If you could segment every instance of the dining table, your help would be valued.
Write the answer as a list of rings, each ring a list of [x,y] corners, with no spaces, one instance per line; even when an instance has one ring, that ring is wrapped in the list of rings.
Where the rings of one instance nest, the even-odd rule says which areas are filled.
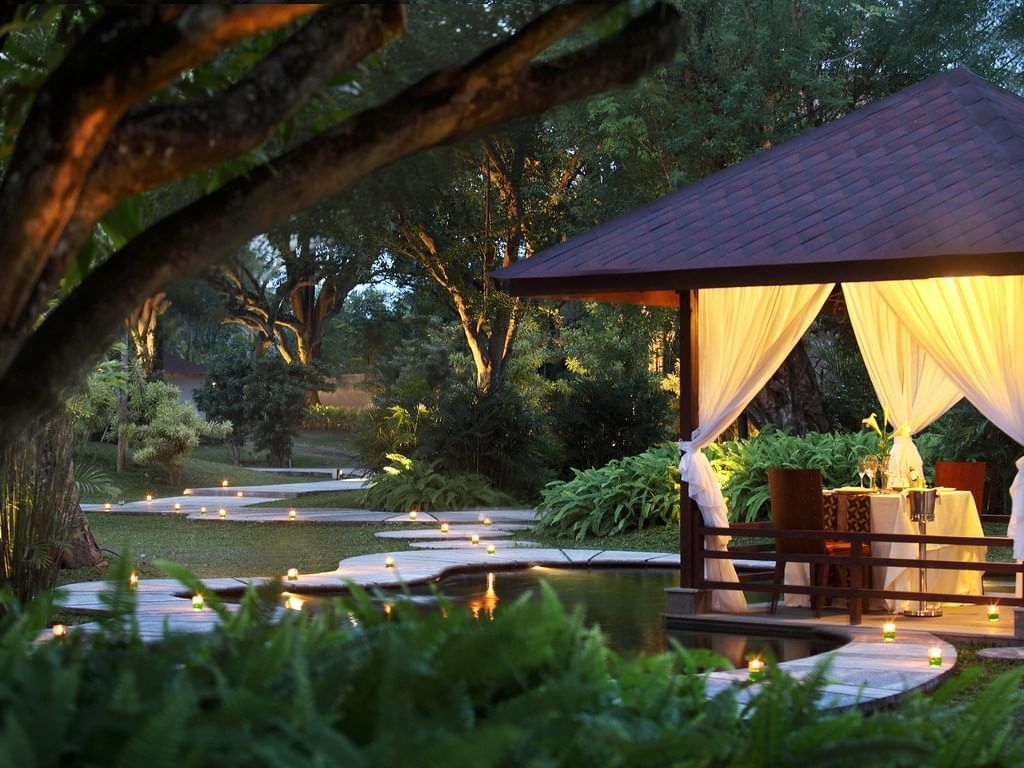
[[[972,492],[938,487],[934,520],[927,523],[927,535],[966,537],[984,537]],[[885,491],[867,494],[870,500],[870,531],[876,533],[919,534],[918,524],[911,521],[907,492]],[[928,592],[936,593],[974,595],[982,595],[982,572],[978,570],[926,569]],[[873,588],[916,593],[919,589],[919,567],[878,566],[873,568],[872,582]],[[927,544],[927,559],[961,562],[985,562],[987,551],[986,546]],[[871,544],[872,557],[920,560],[919,543],[878,541]],[[787,563],[785,573],[786,584],[809,585],[809,568],[807,563]],[[917,601],[886,599],[881,603],[874,601],[867,607],[892,612],[904,611]],[[804,607],[809,606],[809,596],[786,594],[785,606]],[[858,489],[839,489],[825,493],[866,493]]]

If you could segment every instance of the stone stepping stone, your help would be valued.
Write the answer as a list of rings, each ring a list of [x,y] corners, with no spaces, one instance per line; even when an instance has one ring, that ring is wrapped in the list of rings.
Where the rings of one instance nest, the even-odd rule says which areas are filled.
[[[447,534],[441,533],[439,527],[435,527],[419,530],[383,531],[375,533],[376,537],[386,539],[447,540],[468,540],[471,535],[476,534],[482,539],[502,538],[512,536],[513,532],[503,527],[495,526],[490,527],[478,526],[452,526]]]
[[[977,655],[981,658],[1017,662],[1024,662],[1024,647],[993,647],[979,650]]]
[[[485,549],[486,544],[473,544],[463,538],[449,541],[420,541],[410,542],[409,547],[417,549]],[[489,541],[498,549],[523,548],[531,548],[540,546],[537,542],[518,540],[499,540]]]

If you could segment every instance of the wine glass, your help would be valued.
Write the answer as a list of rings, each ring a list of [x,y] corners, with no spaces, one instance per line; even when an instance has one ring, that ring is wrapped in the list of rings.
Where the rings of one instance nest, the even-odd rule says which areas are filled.
[[[874,455],[865,457],[865,466],[867,470],[870,482],[869,485],[869,490],[873,491],[877,490],[877,479],[876,477],[879,466],[878,457]]]
[[[859,487],[864,488],[864,481],[868,474],[867,460],[866,457],[860,457],[858,464]]]

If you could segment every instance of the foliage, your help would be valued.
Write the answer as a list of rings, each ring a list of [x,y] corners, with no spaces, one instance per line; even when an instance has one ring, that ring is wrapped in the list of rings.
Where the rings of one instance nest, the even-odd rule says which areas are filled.
[[[87,461],[74,463],[74,480],[76,491],[79,497],[104,498],[109,499],[118,497],[121,491],[109,473],[102,467],[92,462]]]
[[[252,363],[250,355],[241,346],[229,346],[219,354],[210,358],[207,363],[207,377],[202,387],[194,392],[194,401],[208,418],[231,422],[232,428],[226,439],[231,448],[234,461],[238,463],[242,449],[252,430],[252,408],[247,401],[245,387],[251,372]]]
[[[720,766],[816,765],[825,768],[923,768],[1018,765],[1024,760],[1024,740],[1008,726],[1020,708],[1020,670],[1001,675],[970,704],[951,701],[962,683],[949,683],[931,698],[915,697],[897,713],[819,710],[817,689],[826,681],[823,667],[797,680],[770,666],[766,681],[756,686],[738,685],[709,697],[701,670],[721,666],[721,660],[707,652],[681,650],[647,658],[624,658],[605,648],[598,631],[585,629],[579,614],[569,615],[546,587],[541,601],[506,605],[489,621],[474,621],[468,611],[421,612],[400,599],[387,614],[357,587],[350,599],[325,605],[317,615],[290,611],[272,623],[281,585],[247,593],[238,612],[231,612],[183,568],[163,564],[189,590],[201,589],[222,623],[209,633],[166,634],[155,642],[143,642],[131,612],[134,593],[127,590],[127,565],[121,565],[107,602],[114,612],[95,635],[74,632],[62,641],[33,644],[48,619],[49,601],[38,600],[23,611],[9,599],[0,622],[0,709],[6,713],[0,740],[0,765],[132,765],[159,761],[180,766],[228,765],[481,766]]]
[[[573,376],[552,405],[553,429],[562,444],[562,463],[567,468],[588,468],[603,465],[614,459],[635,454],[669,437],[670,394],[659,386],[658,379],[643,370],[630,375]]]
[[[174,399],[164,399],[157,403],[151,419],[143,425],[134,425],[129,429],[130,441],[137,445],[132,457],[135,463],[143,465],[156,465],[165,469],[169,483],[180,484],[185,461],[192,450],[198,446],[202,438],[220,439],[228,435],[232,427],[229,422],[206,421],[192,404],[179,402],[175,394]]]
[[[362,413],[359,419],[355,435],[355,443],[360,452],[363,466],[380,472],[387,463],[389,454],[411,454],[416,445],[419,421],[427,412],[426,407],[422,404],[415,407],[412,412],[400,405],[372,408]]]
[[[583,470],[573,469],[573,479],[549,483],[542,492],[537,529],[541,532],[555,532],[581,540],[589,536],[604,537],[679,521],[680,486],[677,467],[678,450],[674,444],[666,444],[637,455],[611,461],[603,467]]]
[[[555,447],[542,413],[530,407],[517,391],[505,388],[489,395],[483,395],[474,387],[452,387],[439,402],[437,410],[420,431],[417,455],[435,461],[448,473],[468,472],[484,475],[496,487],[516,495],[533,496],[549,476]]]
[[[56,421],[48,424],[37,424],[34,429],[6,446],[0,454],[0,586],[9,590],[22,601],[27,601],[54,585],[61,562],[61,556],[70,536],[75,499],[74,482],[70,471],[71,461],[72,429],[66,421]]]
[[[302,424],[304,429],[348,433],[354,431],[360,415],[359,409],[341,406],[327,405],[317,403],[309,406]]]
[[[865,414],[882,412],[848,318],[824,316],[818,318],[804,337],[805,347],[814,366],[825,412],[832,429],[852,431],[860,429]]]
[[[396,453],[386,456],[390,463],[372,481],[364,496],[364,505],[370,509],[403,512],[413,509],[422,510],[448,510],[481,507],[508,506],[514,504],[514,500],[505,494],[491,487],[486,477],[473,474],[441,474],[436,462],[413,460]]]
[[[858,459],[877,450],[876,433],[869,431],[854,433],[811,433],[798,437],[773,429],[767,429],[747,440],[736,440],[712,444],[705,450],[722,485],[731,521],[746,522],[767,519],[770,515],[767,469],[771,467],[790,468],[819,468],[822,473],[823,484],[827,487],[837,487],[856,482]]]

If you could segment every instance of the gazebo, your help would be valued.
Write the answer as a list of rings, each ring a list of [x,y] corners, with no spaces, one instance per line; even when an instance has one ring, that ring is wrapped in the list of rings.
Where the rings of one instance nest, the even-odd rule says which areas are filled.
[[[726,546],[729,531],[722,491],[700,449],[714,441],[766,383],[818,313],[836,283],[842,283],[853,323],[876,391],[904,436],[905,461],[917,455],[909,439],[963,396],[1016,441],[1024,444],[1024,100],[962,69],[952,69],[880,100],[495,273],[511,294],[538,298],[579,299],[678,307],[680,327],[680,413],[682,500],[680,522],[681,588],[697,591],[714,587],[715,609],[743,607]],[[1010,532],[1018,562],[1024,554],[1024,477],[1024,457],[1013,484]],[[1020,565],[1003,565],[1007,572],[1020,573]]]

